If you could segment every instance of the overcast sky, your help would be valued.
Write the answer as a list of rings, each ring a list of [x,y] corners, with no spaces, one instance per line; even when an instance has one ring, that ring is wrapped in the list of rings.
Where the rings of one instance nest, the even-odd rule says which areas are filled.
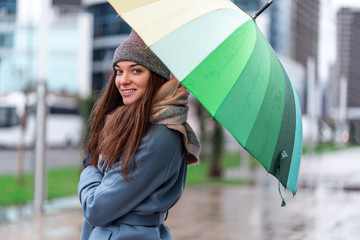
[[[347,6],[360,7],[360,0],[332,0],[334,4],[335,7]]]

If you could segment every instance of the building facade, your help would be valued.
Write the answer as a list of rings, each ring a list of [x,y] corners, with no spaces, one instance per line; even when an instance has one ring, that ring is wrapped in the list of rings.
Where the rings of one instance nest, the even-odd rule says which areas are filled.
[[[280,1],[277,1],[273,3],[269,9],[271,23],[269,27],[269,42],[275,51],[279,54],[286,55],[284,56],[290,57],[290,41],[291,19],[291,6],[292,0],[284,0]]]
[[[11,48],[13,46],[14,38],[14,30],[13,32],[16,16],[16,1],[14,0],[2,0],[4,1],[0,1],[0,47],[1,51],[0,52],[0,59],[2,55],[1,53],[7,49]]]
[[[255,12],[261,8],[265,1],[263,0],[233,0],[234,4],[235,4],[244,11],[250,14],[254,12]]]
[[[337,74],[335,91],[334,95],[336,96],[334,103],[335,107],[340,106],[339,101],[341,93],[339,93],[341,79],[345,78],[347,82],[346,97],[347,115],[350,125],[350,130],[353,140],[354,140],[360,143],[360,47],[359,43],[360,35],[360,9],[348,8],[341,8],[337,14]]]
[[[0,93],[29,90],[36,88],[38,77],[39,51],[46,51],[47,58],[46,65],[46,82],[48,90],[55,93],[64,92],[73,95],[77,95],[84,97],[88,96],[91,90],[90,85],[91,57],[92,15],[84,11],[79,5],[75,6],[60,0],[54,2],[49,0],[51,7],[48,13],[49,17],[44,21],[48,22],[46,46],[40,46],[40,35],[39,33],[40,25],[44,23],[40,11],[42,2],[39,0],[27,1],[29,0],[2,0],[0,6]]]
[[[92,86],[92,90],[100,90],[108,81],[112,72],[112,61],[114,50],[130,33],[131,29],[117,14],[108,2],[104,1],[88,4],[87,10],[92,13],[94,17],[93,28],[93,44],[92,49],[93,53]]]
[[[313,58],[317,64],[318,54],[319,30],[319,24],[320,4],[319,0],[284,0],[280,1],[275,1],[269,10],[271,20],[269,41],[276,52],[291,58],[305,67],[307,66],[307,62],[309,57]]]
[[[12,52],[14,45],[15,31],[14,31],[16,24],[16,0],[5,0],[0,2],[0,93],[2,89],[2,87],[6,78],[5,71],[6,71],[5,67]]]
[[[316,77],[317,75],[318,52],[319,32],[319,26],[320,0],[292,0],[292,7],[291,25],[290,36],[291,36],[290,43],[291,43],[290,50],[290,54],[293,59],[298,62],[306,66],[309,57],[314,59],[315,61]]]
[[[347,78],[348,84],[347,107],[360,107],[360,47],[359,43],[360,35],[360,9],[341,8],[337,15],[337,36],[338,40],[337,44],[338,68],[338,77],[343,76]]]

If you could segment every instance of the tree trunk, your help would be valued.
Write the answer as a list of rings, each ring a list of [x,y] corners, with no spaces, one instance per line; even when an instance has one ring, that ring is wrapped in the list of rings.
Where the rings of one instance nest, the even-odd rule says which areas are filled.
[[[223,157],[224,147],[224,135],[222,126],[218,123],[219,122],[214,121],[214,129],[212,143],[212,154],[210,159],[210,163],[209,176],[212,178],[221,178],[222,176],[222,172],[221,161]]]
[[[197,116],[198,118],[200,133],[200,139],[201,147],[200,158],[202,159],[207,158],[208,154],[208,137],[206,131],[206,118],[208,115],[206,110],[198,100],[196,100],[195,103]]]

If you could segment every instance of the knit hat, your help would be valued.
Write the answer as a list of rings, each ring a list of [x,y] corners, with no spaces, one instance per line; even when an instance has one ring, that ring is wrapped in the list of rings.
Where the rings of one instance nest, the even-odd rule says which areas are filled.
[[[153,72],[154,72],[162,77],[167,80],[170,78],[170,71],[162,62],[146,45],[136,32],[132,30],[128,38],[117,47],[114,53],[113,60],[113,69],[118,61],[132,61],[137,63],[148,69]]]

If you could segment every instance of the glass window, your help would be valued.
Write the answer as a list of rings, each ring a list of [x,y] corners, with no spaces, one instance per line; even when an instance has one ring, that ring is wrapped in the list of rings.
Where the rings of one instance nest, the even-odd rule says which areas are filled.
[[[13,33],[6,33],[4,34],[0,33],[0,47],[4,47],[9,48],[13,46],[13,44],[14,38]]]
[[[97,37],[115,35],[125,33],[130,33],[131,28],[130,28],[128,24],[124,22],[121,18],[117,16],[117,14],[113,8],[112,9],[111,5],[106,3],[107,4],[101,4],[95,5],[89,8],[89,9],[94,15],[94,37]]]
[[[16,0],[1,0],[0,3],[0,10],[5,11],[8,13],[12,13],[12,14],[16,13]]]
[[[0,127],[9,127],[17,125],[20,123],[19,118],[17,115],[16,108],[14,107],[10,107],[10,106],[8,107],[0,107]]]
[[[104,82],[104,74],[100,73],[95,73],[97,74],[93,74],[93,85],[92,89],[95,90],[101,90],[103,88],[105,80]]]

